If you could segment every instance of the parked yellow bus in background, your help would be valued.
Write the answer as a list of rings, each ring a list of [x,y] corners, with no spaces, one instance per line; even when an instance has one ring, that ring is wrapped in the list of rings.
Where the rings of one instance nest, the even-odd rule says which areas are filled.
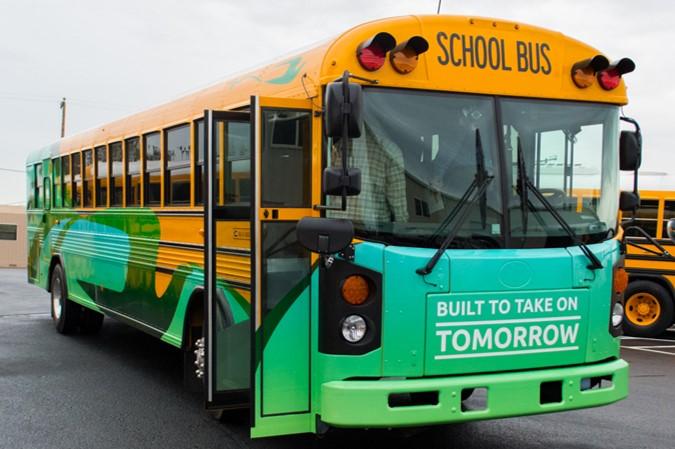
[[[643,337],[656,337],[675,323],[675,258],[670,254],[675,252],[675,244],[670,239],[667,232],[668,221],[675,218],[675,189],[669,189],[659,186],[664,190],[640,190],[640,206],[635,214],[624,213],[622,223],[628,234],[627,240],[626,269],[629,275],[629,284],[625,294],[625,308],[624,331],[627,335]],[[638,231],[632,232],[631,226],[638,226],[650,237],[654,239],[653,243]],[[658,184],[645,175],[647,185]]]

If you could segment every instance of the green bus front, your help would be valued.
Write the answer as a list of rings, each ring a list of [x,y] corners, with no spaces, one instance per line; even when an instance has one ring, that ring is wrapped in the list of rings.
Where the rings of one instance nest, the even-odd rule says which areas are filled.
[[[364,87],[363,134],[348,145],[348,165],[362,170],[361,194],[348,198],[346,211],[325,211],[327,218],[348,218],[355,227],[356,243],[336,257],[312,257],[295,241],[293,222],[267,217],[264,184],[258,205],[259,229],[252,233],[260,246],[256,288],[261,299],[254,301],[253,398],[253,436],[322,430],[328,427],[390,427],[427,425],[559,411],[604,405],[628,396],[628,364],[619,357],[618,317],[612,275],[623,262],[617,237],[619,108],[613,105],[428,92]],[[593,267],[589,257],[535,195],[523,193],[523,177],[527,177],[602,266]],[[280,115],[260,105],[258,118],[260,177],[270,168],[265,149],[267,118]],[[468,201],[462,200],[481,168],[487,176],[485,189]],[[454,227],[458,232],[428,274],[420,274]],[[324,143],[328,165],[342,166],[337,143],[329,139]],[[326,197],[328,205],[339,205],[340,197]],[[456,213],[459,203],[468,213]]]

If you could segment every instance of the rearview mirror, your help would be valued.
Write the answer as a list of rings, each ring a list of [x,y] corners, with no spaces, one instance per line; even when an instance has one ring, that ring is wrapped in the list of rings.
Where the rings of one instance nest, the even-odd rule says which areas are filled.
[[[619,205],[619,209],[623,212],[631,211],[635,211],[639,207],[640,201],[639,195],[635,192],[620,191]]]
[[[351,221],[343,219],[333,219],[313,217],[304,217],[296,224],[296,232],[299,243],[305,248],[311,251],[324,255],[334,254],[340,252],[350,245],[354,235],[353,225]]]
[[[335,168],[329,167],[324,170],[323,175],[323,190],[326,195],[337,196],[342,195],[344,189],[347,196],[354,196],[359,194],[361,189],[361,173],[360,169],[351,167],[347,169],[347,173],[344,177],[342,168]]]
[[[634,171],[640,168],[641,162],[641,149],[640,138],[636,132],[623,130],[625,131],[621,131],[619,148],[620,160],[620,170],[625,171]]]
[[[343,119],[347,119],[347,138],[357,138],[361,136],[362,122],[363,98],[361,85],[348,82],[348,77],[344,77],[342,81],[334,82],[327,85],[325,97],[325,125],[327,137],[335,138],[339,138],[343,136]]]

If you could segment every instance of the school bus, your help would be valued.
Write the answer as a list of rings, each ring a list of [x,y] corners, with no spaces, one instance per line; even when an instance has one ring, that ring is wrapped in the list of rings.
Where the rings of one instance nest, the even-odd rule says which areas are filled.
[[[622,223],[627,232],[627,250],[625,267],[629,277],[629,283],[625,293],[625,311],[624,330],[626,334],[641,337],[656,337],[674,324],[675,318],[674,310],[675,292],[675,258],[672,253],[674,245],[667,232],[668,222],[675,218],[675,193],[671,190],[640,190],[640,207],[634,214],[628,213],[624,214]],[[631,226],[639,227],[642,231],[631,232]]]
[[[203,389],[207,409],[250,407],[252,437],[324,431],[331,427],[406,427],[562,411],[610,404],[628,396],[628,366],[619,353],[624,282],[619,223],[619,168],[633,170],[623,157],[637,149],[632,131],[620,131],[620,107],[628,102],[623,76],[635,68],[628,57],[612,62],[594,48],[556,32],[503,20],[450,16],[408,16],[365,23],[311,49],[154,108],[63,139],[28,156],[29,281],[51,292],[51,312],[58,332],[96,333],[105,316],[119,319],[184,351],[186,384]],[[594,201],[578,201],[578,188],[596,192]]]

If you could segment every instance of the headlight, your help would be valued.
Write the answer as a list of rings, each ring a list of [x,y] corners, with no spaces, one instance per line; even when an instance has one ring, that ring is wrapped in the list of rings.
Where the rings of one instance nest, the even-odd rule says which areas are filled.
[[[612,312],[612,326],[617,327],[622,324],[624,311],[623,306],[620,302],[616,302],[613,307]]]
[[[348,315],[342,322],[342,334],[345,340],[351,343],[356,343],[362,340],[365,335],[367,330],[367,326],[364,318],[358,315]]]

